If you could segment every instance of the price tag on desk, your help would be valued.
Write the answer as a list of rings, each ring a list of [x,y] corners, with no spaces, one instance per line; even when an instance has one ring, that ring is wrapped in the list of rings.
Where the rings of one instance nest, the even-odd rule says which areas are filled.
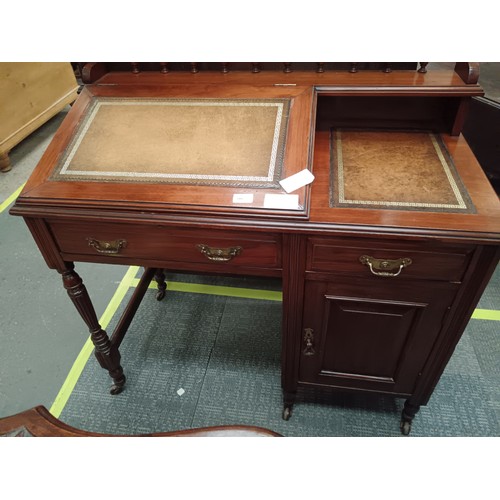
[[[308,184],[312,183],[315,177],[309,170],[305,169],[285,179],[279,181],[284,190],[288,193],[290,193]]]
[[[253,193],[237,193],[233,195],[233,203],[253,203],[254,197]]]
[[[297,210],[299,207],[299,199],[298,195],[278,194],[266,194],[264,198],[264,208],[281,209],[288,209]]]

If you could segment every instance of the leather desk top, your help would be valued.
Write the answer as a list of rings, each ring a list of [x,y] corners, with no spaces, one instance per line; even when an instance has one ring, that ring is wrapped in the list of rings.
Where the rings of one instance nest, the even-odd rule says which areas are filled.
[[[474,207],[446,147],[439,135],[426,131],[385,131],[343,130],[332,130],[331,142],[331,205],[337,207],[353,207],[364,208],[377,207],[385,209],[415,210],[435,212],[475,213]]]
[[[98,98],[92,100],[52,178],[60,180],[77,180],[145,182],[205,185],[222,185],[240,187],[264,187],[280,189],[278,182],[281,178],[290,99],[174,99]]]

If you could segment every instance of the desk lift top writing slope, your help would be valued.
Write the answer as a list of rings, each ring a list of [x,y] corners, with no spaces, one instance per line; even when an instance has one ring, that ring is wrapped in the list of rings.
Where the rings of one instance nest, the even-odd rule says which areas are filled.
[[[481,95],[477,64],[457,63],[454,69],[427,69],[426,65],[351,64],[346,68],[335,64],[185,63],[116,64],[88,63],[81,68],[86,85],[10,212],[25,220],[49,267],[61,273],[64,286],[90,331],[97,359],[113,379],[112,393],[119,393],[126,383],[118,348],[151,279],[157,278],[160,299],[165,289],[163,270],[221,274],[281,277],[283,285],[282,355],[283,418],[289,419],[297,388],[319,387],[390,394],[406,399],[401,421],[402,432],[407,435],[419,406],[426,405],[500,258],[500,203],[460,132],[471,96]],[[110,338],[101,328],[84,285],[74,269],[74,261],[137,265],[147,268],[128,306]],[[312,171],[316,180],[286,196],[279,181],[305,169]]]

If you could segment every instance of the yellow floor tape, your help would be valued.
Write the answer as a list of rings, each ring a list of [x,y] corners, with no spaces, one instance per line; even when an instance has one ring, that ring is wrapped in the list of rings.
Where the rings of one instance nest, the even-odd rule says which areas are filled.
[[[167,293],[169,291],[206,294],[256,299],[263,300],[282,301],[282,292],[257,289],[253,289],[234,287],[188,283],[167,281]],[[132,286],[137,286],[139,282],[139,278],[132,281]],[[149,288],[157,288],[156,282],[152,282],[149,286]]]
[[[0,213],[1,213],[10,206],[10,204],[14,202],[17,198],[21,192],[24,187],[25,184],[23,184],[3,202],[0,205]]]
[[[498,310],[476,309],[475,308],[474,314],[473,312],[472,319],[488,320],[499,321],[500,321],[500,311]]]

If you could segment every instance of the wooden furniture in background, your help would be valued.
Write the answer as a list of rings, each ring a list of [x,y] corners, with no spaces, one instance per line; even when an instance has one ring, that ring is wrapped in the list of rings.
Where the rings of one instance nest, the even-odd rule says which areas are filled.
[[[156,277],[160,287],[159,299],[164,295],[163,270],[282,277],[283,287],[282,353],[283,418],[288,419],[299,387],[386,393],[406,399],[400,424],[403,434],[409,434],[413,418],[422,404],[426,405],[500,258],[500,202],[460,132],[471,97],[481,95],[476,64],[457,63],[455,69],[433,70],[425,63],[401,70],[385,62],[372,69],[358,62],[339,70],[333,63],[313,63],[311,68],[293,63],[210,63],[131,63],[121,72],[112,64],[90,63],[81,68],[86,85],[10,213],[23,216],[49,267],[59,272],[70,297],[89,329],[98,361],[113,379],[112,394],[119,394],[126,384],[118,348],[151,280]],[[227,99],[290,99],[291,105],[284,160],[288,175],[306,168],[314,172],[315,182],[300,190],[296,207],[279,209],[265,204],[265,194],[282,194],[284,190],[154,182],[114,181],[97,177],[88,180],[61,175],[61,159],[69,154],[76,131],[97,99]],[[394,205],[380,203],[340,206],[332,203],[332,193],[340,182],[331,171],[337,149],[332,146],[333,129],[429,130],[441,140],[471,203],[453,209],[423,202],[414,206],[403,199]],[[100,326],[85,286],[73,267],[75,261],[140,265],[147,270],[110,338]],[[357,182],[386,189],[398,188],[386,165],[374,163]],[[390,147],[407,148],[406,142],[391,136]],[[418,180],[404,192],[418,194]],[[237,196],[242,193],[253,196],[247,204]],[[453,175],[444,164],[451,187]],[[433,152],[444,159],[442,149]],[[458,200],[460,189],[453,187]]]
[[[11,167],[8,155],[11,149],[22,141],[26,137],[77,98],[78,85],[70,63],[0,63],[0,171],[5,172],[9,171]]]
[[[0,419],[0,437],[132,437],[128,435],[111,435],[85,431],[68,425],[51,415],[49,411],[43,406],[38,406],[18,414]],[[281,435],[268,429],[254,426],[234,425],[230,426],[215,426],[167,432],[161,432],[136,435],[140,437],[282,437]]]

